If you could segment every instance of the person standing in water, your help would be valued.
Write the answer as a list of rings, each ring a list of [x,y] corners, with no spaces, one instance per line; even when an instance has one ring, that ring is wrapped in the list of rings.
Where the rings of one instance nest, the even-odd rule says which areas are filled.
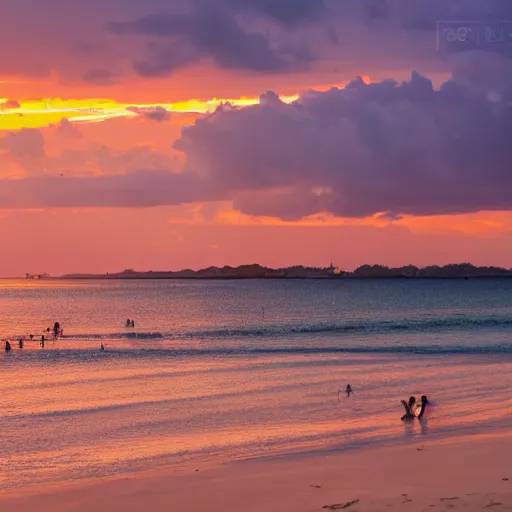
[[[7,352],[11,350],[11,345],[9,341],[6,341],[5,344],[5,351]]]
[[[134,328],[135,327],[135,323],[133,319],[131,321],[131,327]]]
[[[415,418],[414,411],[413,407],[414,407],[416,400],[414,396],[410,396],[408,403],[404,400],[401,401],[402,405],[403,405],[405,410],[405,414],[401,417],[401,421],[410,421]]]
[[[345,389],[345,391],[347,398],[351,396],[349,395],[353,393],[353,391],[350,384],[348,384]],[[340,388],[338,391],[338,403],[340,400],[340,394],[342,390]]]
[[[429,402],[426,395],[422,395],[419,409],[419,413],[417,414],[417,418],[420,419],[422,419],[424,415],[426,409],[429,404]]]
[[[19,348],[22,349],[24,344],[23,338],[20,338],[19,341]]]
[[[44,333],[41,337],[41,342],[40,344],[43,349],[44,347],[45,341],[45,337]]]

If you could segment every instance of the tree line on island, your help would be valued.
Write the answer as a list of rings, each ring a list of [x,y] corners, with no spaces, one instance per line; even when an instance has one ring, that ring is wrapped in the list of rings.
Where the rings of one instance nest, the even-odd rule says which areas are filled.
[[[434,265],[421,268],[411,265],[394,268],[381,265],[363,265],[351,272],[341,270],[332,266],[324,268],[315,267],[295,266],[284,268],[274,269],[256,264],[238,266],[210,267],[196,271],[189,269],[177,271],[147,271],[141,272],[129,269],[117,273],[95,274],[69,274],[60,277],[64,279],[235,279],[270,278],[307,279],[386,278],[459,278],[497,277],[512,277],[512,270],[499,267],[479,267],[467,263],[440,266]]]

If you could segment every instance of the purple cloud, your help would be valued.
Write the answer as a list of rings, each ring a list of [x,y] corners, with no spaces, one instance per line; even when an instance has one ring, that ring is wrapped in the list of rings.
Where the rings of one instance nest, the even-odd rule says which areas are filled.
[[[96,84],[103,85],[110,84],[114,76],[113,72],[108,69],[98,68],[94,68],[89,70],[85,73],[83,77],[84,81]]]
[[[119,154],[108,149],[94,148],[91,154],[78,152],[58,158],[60,167],[67,161],[72,169],[79,169],[82,162],[91,162],[108,175],[67,179],[61,183],[56,176],[35,176],[27,180],[0,180],[0,207],[11,208],[14,204],[38,206],[141,206],[174,204],[200,201],[231,200],[244,213],[294,219],[321,212],[347,217],[363,217],[379,213],[388,219],[396,219],[403,215],[425,215],[467,213],[482,210],[512,210],[512,176],[510,172],[512,121],[512,65],[507,59],[482,57],[462,60],[452,78],[436,90],[428,78],[414,71],[409,81],[399,83],[389,80],[368,85],[358,78],[344,89],[334,88],[326,92],[306,91],[294,103],[286,104],[273,91],[263,94],[258,105],[242,108],[225,105],[184,129],[174,147],[184,153],[188,165],[178,175],[167,171],[173,168],[172,158],[141,147]],[[25,130],[2,138],[0,145],[20,160],[30,156],[29,164],[35,167],[44,156],[44,142],[35,130]]]
[[[11,155],[18,158],[23,158],[27,157],[32,158],[39,158],[45,155],[44,147],[45,143],[44,138],[39,130],[35,129],[23,129],[17,132],[9,132],[0,138],[0,149],[4,149]]]
[[[237,19],[232,7],[243,2],[231,0],[229,3],[201,2],[186,13],[165,12],[152,14],[129,22],[114,22],[107,25],[110,32],[120,35],[139,35],[162,40],[148,45],[148,56],[143,60],[134,60],[134,68],[140,74],[147,77],[169,74],[176,69],[199,61],[204,57],[210,57],[220,68],[245,69],[266,73],[289,71],[306,68],[313,58],[310,50],[302,45],[286,44],[282,41],[272,41],[264,34],[244,29]],[[263,11],[278,14],[282,11],[269,7]],[[255,7],[259,4],[253,0],[245,2],[249,6]]]
[[[88,177],[56,176],[35,176],[23,179],[8,179],[0,180],[0,207],[6,209],[42,208],[53,207],[147,207],[163,205],[175,205],[204,200],[225,199],[225,193],[212,184],[192,174],[176,174],[163,170],[130,172],[123,174]]]
[[[357,79],[344,90],[334,89],[327,92],[306,91],[297,102],[290,105],[277,101],[274,94],[263,95],[260,105],[239,109],[223,108],[183,130],[183,136],[175,145],[186,154],[190,170],[196,166],[232,192],[236,204],[247,213],[296,218],[322,211],[349,217],[361,217],[383,212],[389,217],[406,214],[423,215],[458,213],[512,208],[512,176],[509,170],[512,152],[509,140],[512,133],[512,112],[509,101],[491,101],[488,95],[452,80],[435,91],[429,80],[415,72],[410,80],[401,84],[389,81],[368,85]],[[512,93],[511,84],[499,84],[504,99]]]
[[[16,52],[6,52],[0,62],[0,72],[5,75],[42,77],[55,74],[68,84],[80,80],[99,85],[110,85],[113,78],[126,79],[129,73],[127,66],[131,61],[131,70],[145,77],[165,75],[206,58],[212,60],[218,67],[264,74],[280,74],[319,68],[344,71],[357,68],[366,73],[382,70],[411,68],[411,63],[419,69],[445,69],[444,59],[436,52],[435,37],[436,22],[441,19],[499,20],[512,18],[512,3],[507,0],[342,0],[120,0],[77,2],[21,0],[17,2],[3,2],[0,29],[6,47],[16,47]],[[52,54],[52,59],[42,59],[33,50],[36,39],[40,53]],[[18,26],[23,26],[28,37],[21,38]],[[47,17],[49,11],[60,12],[58,17]],[[39,22],[45,18],[45,31]]]

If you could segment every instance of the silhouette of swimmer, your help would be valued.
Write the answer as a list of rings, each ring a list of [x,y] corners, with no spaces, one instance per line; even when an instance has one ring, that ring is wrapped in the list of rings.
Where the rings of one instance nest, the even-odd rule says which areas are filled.
[[[24,344],[24,342],[22,338],[20,338],[19,341],[19,348],[22,349]]]
[[[104,351],[105,349],[105,348],[103,344],[104,343],[101,343],[100,348],[101,351]]]
[[[135,327],[135,323],[133,319],[131,321],[131,327],[134,328]]]
[[[43,347],[44,349],[45,340],[45,336],[43,335],[41,336],[41,340],[40,344],[42,348]]]
[[[7,352],[11,350],[11,345],[9,341],[6,341],[5,344],[5,351]]]
[[[132,320],[128,319],[126,321],[126,327],[130,327],[131,325],[131,321]]]
[[[29,337],[32,342],[34,335],[32,334],[30,334]]]
[[[59,333],[60,328],[60,324],[59,322],[55,322],[53,328],[53,332],[55,337],[57,337]]]

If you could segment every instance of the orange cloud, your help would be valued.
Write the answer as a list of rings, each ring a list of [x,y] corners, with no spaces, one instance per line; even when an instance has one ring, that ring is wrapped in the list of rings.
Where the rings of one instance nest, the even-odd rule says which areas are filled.
[[[344,218],[325,213],[316,214],[294,221],[288,221],[272,217],[250,215],[244,214],[234,208],[232,200],[212,203],[200,203],[170,208],[177,213],[167,218],[167,223],[181,225],[255,226],[310,227],[337,227],[344,226],[384,228],[392,226],[405,228],[412,233],[422,235],[458,233],[478,237],[499,236],[512,232],[512,212],[481,212],[473,214],[420,217],[410,216],[391,221],[379,214],[364,218]]]
[[[412,231],[419,234],[458,232],[477,237],[497,236],[512,232],[512,212],[504,211],[494,211],[490,212],[482,211],[482,212],[460,215],[445,215],[422,217],[407,217],[396,222],[396,225],[406,227]]]

